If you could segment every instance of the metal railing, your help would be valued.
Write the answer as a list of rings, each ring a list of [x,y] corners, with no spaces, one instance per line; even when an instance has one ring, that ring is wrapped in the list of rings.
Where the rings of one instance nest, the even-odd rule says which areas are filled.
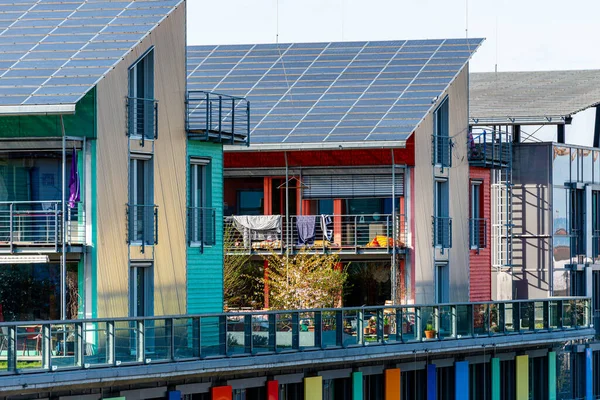
[[[382,345],[390,346],[408,343],[452,340],[457,342],[475,338],[574,330],[591,328],[590,298],[574,298],[471,303],[387,306],[279,311],[266,311],[150,317],[30,322],[0,322],[0,374],[44,373],[69,369],[112,368],[153,363],[180,362],[284,352],[296,352]],[[473,343],[466,341],[465,345],[472,349]]]
[[[158,139],[158,103],[155,99],[150,99],[131,97],[127,97],[128,130],[127,135],[134,138],[137,137],[141,138],[142,144],[143,145],[146,139]]]
[[[452,218],[446,217],[436,217],[432,217],[433,237],[433,247],[440,247],[444,249],[451,248],[452,246]]]
[[[471,163],[477,165],[503,166],[510,164],[512,157],[512,141],[511,136],[505,133],[483,130],[481,133],[470,137],[468,145],[468,158]]]
[[[189,245],[199,247],[203,249],[204,246],[210,246],[216,243],[216,208],[196,207],[188,207],[188,241]]]
[[[61,201],[35,201],[33,202],[0,202],[0,249],[8,247],[12,253],[17,247],[35,247],[39,246],[53,248],[56,252],[63,244],[63,218]],[[85,211],[82,203],[76,203],[75,208],[66,207],[66,230],[65,243],[69,245],[85,244]]]
[[[469,218],[469,238],[470,248],[473,249],[479,250],[487,247],[487,226],[488,220],[484,218]]]
[[[593,230],[592,233],[592,258],[593,262],[598,263],[600,263],[600,230]]]
[[[127,226],[127,243],[131,245],[140,245],[138,246],[154,245],[158,244],[158,205],[136,205],[128,204],[126,208]]]
[[[188,91],[186,104],[187,112],[186,128],[191,139],[209,140],[223,143],[248,145],[250,136],[250,103],[244,98],[203,91]]]
[[[226,250],[232,252],[258,253],[263,252],[283,252],[287,247],[294,251],[298,251],[302,249],[314,252],[377,253],[390,253],[394,247],[399,248],[406,248],[408,225],[405,215],[396,215],[395,225],[392,214],[361,214],[359,215],[331,215],[289,216],[290,225],[288,230],[283,216],[279,216],[281,228],[266,232],[247,229],[240,231],[236,229],[232,217],[226,217],[224,223],[226,232],[230,232],[226,245]]]
[[[451,153],[452,155],[452,139],[448,136],[432,135],[432,165],[438,165],[442,167],[452,167],[451,159],[452,161]]]

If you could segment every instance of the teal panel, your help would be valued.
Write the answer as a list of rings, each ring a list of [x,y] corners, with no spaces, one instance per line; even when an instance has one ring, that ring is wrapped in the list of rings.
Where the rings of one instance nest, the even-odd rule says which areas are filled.
[[[187,247],[187,305],[189,313],[221,312],[223,308],[223,204],[223,148],[221,144],[196,141],[188,141],[188,157],[206,157],[211,159],[211,177],[212,181],[210,198],[213,206],[216,210],[216,242],[214,246],[205,246],[202,252],[198,247]],[[188,164],[188,176],[186,181],[188,205],[190,201],[189,184],[189,161]]]
[[[549,352],[548,355],[548,400],[556,400],[557,385],[556,378],[556,352]]]
[[[352,400],[363,400],[363,376],[362,372],[353,372],[352,375]]]
[[[61,137],[62,135],[60,116],[54,115],[49,116],[10,116],[0,117],[0,138],[41,137]],[[96,89],[94,88],[85,95],[76,105],[75,115],[65,115],[63,118],[66,132],[68,136],[72,136],[92,138],[96,138]],[[125,135],[125,129],[122,134]]]
[[[497,358],[491,358],[491,383],[492,385],[491,390],[492,400],[500,400],[500,360]]]

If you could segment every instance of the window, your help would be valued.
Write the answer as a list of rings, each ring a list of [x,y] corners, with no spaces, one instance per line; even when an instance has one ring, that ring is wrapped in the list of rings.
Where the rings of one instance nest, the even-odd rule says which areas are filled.
[[[582,189],[574,189],[576,188],[570,190],[570,219],[571,225],[570,230],[572,263],[583,263],[586,254],[585,235],[585,225],[584,225],[586,209],[585,208],[585,191]]]
[[[447,180],[435,180],[434,197],[434,219],[433,223],[434,237],[434,246],[444,248],[450,248],[452,244],[452,240],[451,229],[452,225],[449,216],[449,188]]]
[[[210,159],[202,158],[192,158],[190,165],[190,208],[189,213],[190,217],[189,226],[189,242],[193,246],[215,245],[215,209],[211,207],[212,203],[211,196],[211,168]]]
[[[471,181],[470,208],[470,249],[480,249],[486,247],[486,222],[483,217],[482,196],[482,181]]]
[[[130,314],[132,317],[151,316],[154,312],[154,285],[153,268],[152,263],[147,262],[143,263],[132,263],[130,270]]]
[[[130,169],[129,207],[128,211],[129,219],[129,240],[130,244],[143,245],[149,245],[156,244],[157,240],[156,233],[156,209],[153,196],[154,192],[153,181],[153,161],[150,155],[140,154],[132,154],[130,161]]]
[[[129,68],[129,93],[128,104],[129,136],[147,139],[152,139],[156,137],[155,115],[154,84],[154,54],[152,49]]]
[[[433,164],[442,167],[451,167],[451,141],[449,133],[449,115],[448,100],[444,99],[438,108],[434,111],[434,124],[433,147]]]
[[[435,286],[436,290],[435,299],[436,303],[449,303],[449,268],[447,263],[441,263],[435,265]]]
[[[263,204],[264,194],[262,190],[239,190],[237,197],[238,211],[238,215],[263,215]]]

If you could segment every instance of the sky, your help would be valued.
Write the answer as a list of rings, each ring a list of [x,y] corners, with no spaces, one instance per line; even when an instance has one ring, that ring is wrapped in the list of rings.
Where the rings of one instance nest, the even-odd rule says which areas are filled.
[[[467,36],[487,38],[470,65],[471,71],[494,71],[496,67],[499,71],[574,69],[600,69],[600,58],[596,27],[600,12],[600,0],[367,0],[188,0],[188,45],[214,44],[275,43],[278,37],[279,43],[410,39],[461,38]]]

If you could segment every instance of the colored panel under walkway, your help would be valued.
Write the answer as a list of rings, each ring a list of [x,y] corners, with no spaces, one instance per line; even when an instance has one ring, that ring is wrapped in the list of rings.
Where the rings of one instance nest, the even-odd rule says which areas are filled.
[[[385,381],[385,400],[400,400],[400,369],[389,369],[384,371]]]
[[[221,386],[219,387],[213,387],[211,391],[211,400],[232,400],[232,387],[230,386]]]
[[[500,358],[492,358],[491,361],[491,400],[500,400],[501,391],[500,386]]]
[[[585,348],[586,370],[586,375],[585,379],[586,391],[585,390],[586,396],[586,400],[592,400],[595,398],[593,392],[593,373],[592,375],[593,367],[593,353],[591,348]]]
[[[455,362],[455,400],[469,400],[469,362],[467,361]]]
[[[267,395],[267,400],[279,400],[279,386],[278,381],[274,380],[270,381],[267,381],[266,385]]]
[[[515,357],[516,367],[516,400],[529,400],[529,357],[525,355]]]
[[[436,368],[436,364],[428,364],[427,367],[427,400],[437,400],[437,389]]]
[[[548,400],[556,400],[556,392],[557,388],[556,375],[556,352],[549,352],[548,355]]]
[[[363,400],[363,373],[361,372],[353,372],[352,375],[352,400]]]
[[[322,400],[323,384],[321,375],[316,377],[304,378],[304,400]]]

